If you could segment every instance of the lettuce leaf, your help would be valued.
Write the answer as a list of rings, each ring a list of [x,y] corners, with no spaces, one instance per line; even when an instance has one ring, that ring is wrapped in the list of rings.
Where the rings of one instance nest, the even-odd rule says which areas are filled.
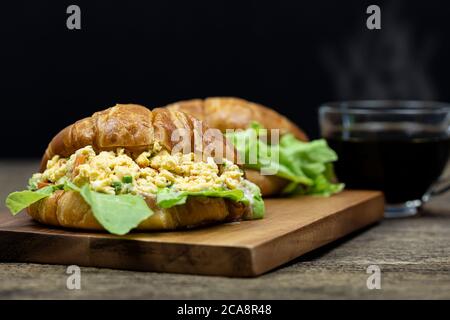
[[[56,190],[74,191],[79,193],[90,207],[95,218],[108,232],[119,235],[123,235],[127,233],[153,214],[153,212],[147,205],[144,199],[138,195],[127,194],[113,195],[95,192],[87,184],[80,188],[67,179],[62,179],[55,185],[48,186],[44,188],[36,190],[28,190],[11,193],[6,200],[6,205],[14,215],[34,203],[49,196]],[[162,208],[168,208],[186,203],[188,197],[192,196],[215,197],[226,198],[236,202],[240,202],[252,206],[252,213],[251,218],[262,218],[265,212],[264,203],[260,192],[259,187],[248,181],[244,181],[244,186],[243,190],[238,189],[230,190],[208,190],[196,192],[181,192],[165,188],[160,190],[157,194],[157,205]],[[37,184],[31,181],[29,188],[37,187]]]
[[[321,139],[308,142],[304,142],[297,139],[291,134],[285,134],[280,139],[279,144],[270,145],[258,138],[266,134],[265,130],[257,123],[253,123],[247,130],[241,131],[237,131],[227,134],[227,138],[235,145],[240,155],[245,161],[244,167],[259,170],[263,170],[267,172],[272,172],[278,176],[290,181],[283,191],[284,194],[304,194],[328,196],[334,193],[340,192],[344,188],[344,184],[332,182],[335,180],[332,163],[337,160],[337,155],[327,144],[325,140]],[[256,152],[256,161],[250,161],[252,158],[252,152]]]
[[[41,189],[35,191],[27,190],[15,192],[10,193],[7,197],[5,203],[6,207],[10,210],[13,215],[15,215],[32,204],[40,200],[49,196],[53,193],[56,188],[55,186],[48,186]]]
[[[144,199],[140,196],[128,194],[114,195],[99,193],[91,190],[88,185],[84,185],[80,190],[80,193],[84,200],[89,204],[96,219],[108,232],[118,235],[123,235],[135,228],[143,221],[152,215],[153,215],[153,211],[148,207]]]
[[[151,216],[153,212],[147,205],[143,198],[138,196],[129,194],[123,195],[112,195],[99,193],[91,190],[88,185],[84,185],[81,189],[71,182],[67,180],[62,184],[48,186],[34,191],[28,190],[10,193],[5,202],[10,211],[14,215],[34,203],[49,196],[56,190],[61,189],[79,192],[85,201],[89,204],[94,215],[97,220],[105,229],[111,233],[121,235],[128,233],[130,230],[136,227],[144,220]]]
[[[238,189],[230,190],[208,190],[192,192],[188,191],[180,191],[172,190],[169,188],[163,188],[158,191],[157,196],[157,205],[162,208],[170,208],[177,205],[185,204],[189,196],[217,197],[222,198],[227,198],[233,201],[238,202],[242,202],[248,205],[249,201],[245,196],[244,192]]]
[[[249,191],[250,195],[250,202],[252,210],[252,213],[251,218],[254,219],[259,219],[264,217],[265,211],[265,207],[263,199],[259,187],[255,184],[247,180],[244,180],[244,187]]]
[[[226,198],[236,202],[240,202],[251,206],[252,210],[251,218],[254,219],[262,218],[265,212],[265,208],[259,187],[249,181],[244,180],[244,186],[245,190],[236,189],[230,190],[208,190],[192,192],[186,191],[178,191],[167,188],[160,189],[157,194],[157,205],[162,208],[170,208],[177,205],[185,204],[189,196],[196,196],[211,197]]]
[[[54,191],[63,189],[68,190],[80,191],[80,189],[68,180],[65,180],[55,185],[50,185],[37,190],[37,179],[33,178],[29,178],[28,190],[13,192],[8,195],[5,201],[5,204],[12,214],[15,215],[24,209],[28,207],[34,203],[51,195]]]

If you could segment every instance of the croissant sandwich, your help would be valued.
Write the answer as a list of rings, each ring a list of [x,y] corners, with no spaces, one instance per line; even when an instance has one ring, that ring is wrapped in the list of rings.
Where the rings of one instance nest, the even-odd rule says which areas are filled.
[[[236,163],[235,150],[222,134],[205,137],[195,144],[196,137],[202,137],[208,127],[194,117],[179,111],[161,108],[150,110],[140,105],[118,105],[96,113],[65,128],[53,138],[43,156],[40,172],[33,175],[29,181],[28,190],[10,193],[6,201],[7,207],[15,214],[26,208],[30,216],[41,223],[63,227],[107,231],[114,234],[123,235],[133,229],[144,230],[169,230],[193,227],[212,223],[261,218],[264,214],[264,205],[259,188],[244,177],[244,173]],[[177,132],[184,133],[184,139],[172,139]],[[205,153],[208,147],[213,150],[224,150],[223,154],[217,152]]]
[[[284,194],[304,194],[329,195],[343,190],[343,184],[335,183],[332,162],[337,160],[337,155],[327,144],[323,139],[308,142],[307,136],[301,129],[288,119],[270,108],[238,98],[224,97],[213,97],[215,98],[198,99],[176,102],[165,107],[171,110],[186,112],[204,121],[210,126],[221,130],[235,146],[243,161],[246,177],[260,187],[263,196],[270,196]],[[256,149],[256,157],[251,155]],[[277,133],[275,138],[273,132]]]

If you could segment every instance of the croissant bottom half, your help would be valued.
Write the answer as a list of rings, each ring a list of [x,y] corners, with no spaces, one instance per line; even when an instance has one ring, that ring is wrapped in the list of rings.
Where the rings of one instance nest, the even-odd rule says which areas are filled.
[[[146,198],[147,205],[154,211],[153,215],[140,223],[136,230],[171,230],[183,228],[188,228],[220,222],[239,220],[245,213],[247,209],[244,205],[221,198],[190,197],[185,204],[166,209],[159,208],[155,203],[153,198]],[[49,197],[41,200],[28,207],[28,213],[34,219],[44,224],[62,227],[92,230],[104,230],[104,228],[98,223],[93,214],[90,207],[84,200],[78,192],[58,190]]]

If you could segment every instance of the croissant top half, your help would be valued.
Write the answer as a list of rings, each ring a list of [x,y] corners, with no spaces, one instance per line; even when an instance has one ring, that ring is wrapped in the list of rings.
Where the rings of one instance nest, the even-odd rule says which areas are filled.
[[[307,136],[301,129],[288,119],[274,110],[259,104],[247,101],[243,99],[230,97],[214,97],[212,98],[187,100],[171,104],[165,107],[171,110],[176,110],[188,113],[205,122],[211,127],[220,129],[223,133],[227,129],[244,129],[248,128],[251,122],[255,121],[261,124],[265,129],[280,129],[280,134],[291,133],[297,138],[304,141],[308,140]]]
[[[95,113],[91,116],[78,121],[59,132],[50,142],[41,161],[41,172],[45,169],[48,160],[55,156],[68,157],[77,150],[88,145],[92,145],[96,152],[112,150],[121,147],[134,154],[153,149],[156,142],[169,151],[181,140],[172,140],[172,133],[177,129],[183,129],[187,136],[183,139],[190,140],[191,152],[195,152],[194,147],[200,145],[204,149],[207,145],[222,144],[223,157],[235,162],[236,157],[234,147],[223,138],[217,140],[217,136],[203,135],[208,128],[204,123],[192,116],[179,111],[160,108],[150,110],[143,106],[132,104],[118,104],[115,106]],[[193,143],[196,135],[202,138],[198,144]]]

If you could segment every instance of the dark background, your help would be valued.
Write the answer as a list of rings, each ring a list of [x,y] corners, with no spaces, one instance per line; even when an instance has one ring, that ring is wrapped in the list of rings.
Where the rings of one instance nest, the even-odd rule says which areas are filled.
[[[212,96],[238,96],[270,106],[285,114],[301,126],[313,137],[318,137],[317,108],[321,103],[331,100],[354,99],[431,99],[449,101],[448,79],[450,68],[450,6],[447,1],[322,1],[181,1],[93,1],[19,1],[1,6],[1,103],[2,119],[0,133],[3,138],[0,157],[40,156],[51,137],[66,125],[116,103],[139,103],[152,108],[182,99]],[[379,4],[382,14],[382,30],[371,31],[366,28],[366,9],[369,4]],[[81,30],[67,30],[66,25],[66,9],[71,3],[81,6]]]

